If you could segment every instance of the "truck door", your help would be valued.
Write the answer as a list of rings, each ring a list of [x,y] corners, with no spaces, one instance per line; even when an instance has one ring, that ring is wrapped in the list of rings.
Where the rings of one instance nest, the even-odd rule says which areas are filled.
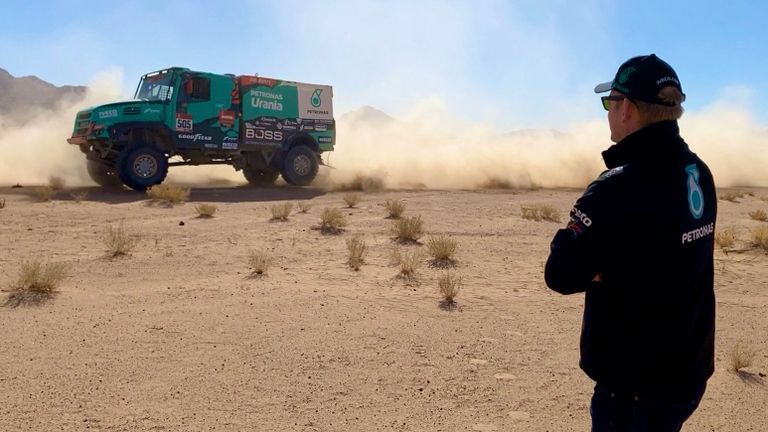
[[[175,129],[180,147],[216,150],[234,150],[238,149],[239,121],[237,114],[239,107],[239,99],[233,79],[227,76],[189,73],[182,75],[180,88],[177,99]]]

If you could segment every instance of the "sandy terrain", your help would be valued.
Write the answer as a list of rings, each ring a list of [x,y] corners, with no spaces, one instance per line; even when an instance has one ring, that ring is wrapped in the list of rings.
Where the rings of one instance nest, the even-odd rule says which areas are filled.
[[[350,225],[342,236],[324,236],[312,228],[324,207],[343,207],[342,193],[276,187],[271,189],[225,188],[194,189],[190,202],[170,208],[148,206],[144,194],[89,189],[88,200],[76,204],[66,193],[49,203],[34,203],[22,189],[0,188],[6,207],[0,211],[0,286],[6,289],[17,279],[21,259],[37,257],[70,263],[72,271],[55,298],[39,306],[0,307],[0,431],[30,431],[583,431],[589,428],[588,406],[593,384],[577,367],[583,295],[564,297],[545,288],[542,272],[551,236],[562,224],[521,219],[520,204],[553,204],[564,218],[579,190],[497,191],[390,191],[364,194],[358,208],[345,210]],[[686,426],[686,431],[764,431],[768,426],[768,365],[768,255],[750,250],[717,255],[717,369],[701,406]],[[422,215],[427,232],[449,234],[459,241],[458,269],[465,283],[455,311],[440,309],[436,281],[442,271],[423,266],[418,283],[405,283],[388,261],[392,242],[382,203],[392,197],[408,202],[407,215]],[[736,203],[721,201],[720,227],[739,226],[743,242],[758,223],[747,216],[748,211],[768,208],[767,189],[751,189],[754,194]],[[101,238],[106,226],[119,224],[142,237],[132,256],[108,259]],[[750,374],[742,377],[727,371],[729,351],[740,340],[759,351]],[[360,272],[347,268],[345,238],[361,233],[372,250]],[[269,222],[271,204],[283,200],[308,200],[314,205],[308,214],[293,214],[286,223]],[[252,249],[269,251],[276,260],[265,277],[251,278],[246,259]],[[214,219],[196,219],[195,203],[215,203],[219,211]]]

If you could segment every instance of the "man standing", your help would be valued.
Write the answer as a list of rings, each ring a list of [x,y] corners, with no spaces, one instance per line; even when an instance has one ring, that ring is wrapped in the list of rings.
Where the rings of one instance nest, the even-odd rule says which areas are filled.
[[[715,187],[708,166],[691,151],[680,135],[677,121],[682,115],[685,96],[676,72],[665,62],[652,54],[631,58],[620,66],[613,81],[598,85],[595,93],[611,92],[601,98],[607,113],[613,146],[602,153],[607,168],[575,203],[568,225],[554,236],[545,270],[545,281],[550,288],[562,294],[586,292],[580,347],[580,367],[597,383],[590,407],[593,431],[678,431],[698,406],[714,368],[715,301],[713,287],[713,253],[717,203]]]

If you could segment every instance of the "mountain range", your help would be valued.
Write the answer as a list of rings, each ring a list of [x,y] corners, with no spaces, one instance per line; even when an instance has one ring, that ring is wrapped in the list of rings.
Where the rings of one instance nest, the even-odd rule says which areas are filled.
[[[35,76],[15,77],[0,67],[0,116],[22,119],[27,112],[39,108],[54,108],[61,100],[82,98],[85,94],[86,86],[56,86]]]

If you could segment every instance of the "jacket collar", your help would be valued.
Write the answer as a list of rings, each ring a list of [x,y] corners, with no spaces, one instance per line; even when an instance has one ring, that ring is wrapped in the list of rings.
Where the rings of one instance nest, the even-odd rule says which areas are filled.
[[[607,168],[612,169],[633,162],[662,157],[679,151],[687,146],[679,135],[679,128],[676,120],[653,123],[629,135],[619,142],[602,152],[602,156]]]

